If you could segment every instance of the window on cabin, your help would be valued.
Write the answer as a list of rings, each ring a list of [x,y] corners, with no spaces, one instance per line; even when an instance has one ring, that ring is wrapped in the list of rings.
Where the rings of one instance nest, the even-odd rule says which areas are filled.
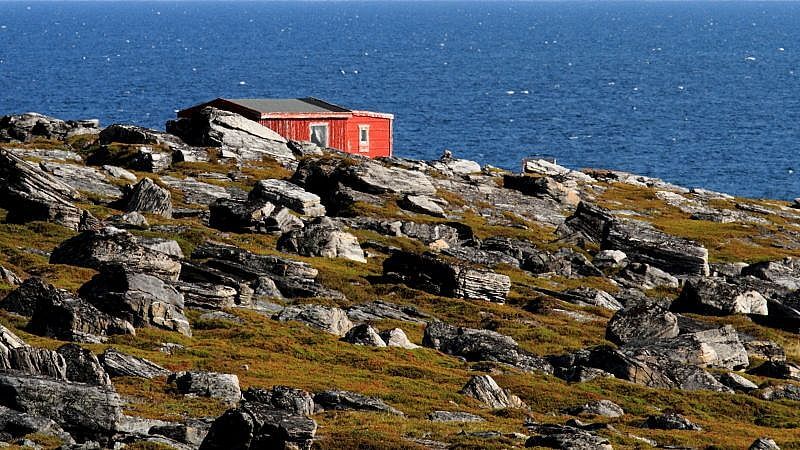
[[[359,152],[369,152],[369,125],[359,125]]]
[[[328,134],[328,123],[315,123],[309,125],[309,130],[310,136],[309,140],[313,143],[323,147],[329,147]]]

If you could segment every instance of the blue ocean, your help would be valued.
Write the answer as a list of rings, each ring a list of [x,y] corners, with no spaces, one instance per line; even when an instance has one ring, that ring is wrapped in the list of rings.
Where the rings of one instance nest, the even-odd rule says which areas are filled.
[[[349,107],[395,113],[395,155],[416,158],[436,158],[447,148],[458,156],[516,170],[522,157],[545,154],[572,168],[594,167],[624,170],[661,178],[690,187],[699,186],[744,196],[792,199],[800,194],[800,3],[714,2],[236,2],[68,2],[0,2],[0,114],[36,111],[63,118],[99,118],[104,125],[122,121],[160,129],[181,108],[218,97],[316,97]]]

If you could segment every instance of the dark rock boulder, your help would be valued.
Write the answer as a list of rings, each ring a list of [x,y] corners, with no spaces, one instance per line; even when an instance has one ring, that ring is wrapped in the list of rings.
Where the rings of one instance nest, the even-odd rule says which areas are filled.
[[[275,212],[275,205],[265,200],[246,201],[228,198],[219,198],[209,205],[209,226],[224,231],[244,232],[242,231],[256,232],[266,228],[265,220]]]
[[[538,434],[529,438],[525,443],[525,447],[541,447],[566,450],[614,450],[608,440],[593,433],[579,428],[563,425],[542,424],[529,427],[529,429]]]
[[[558,181],[552,177],[531,176],[525,175],[505,174],[503,177],[503,184],[505,188],[519,191],[524,194],[542,198],[550,198],[564,205],[577,205],[580,201],[580,196],[577,190],[564,183]]]
[[[372,347],[386,347],[387,345],[376,330],[368,324],[362,324],[352,327],[341,340],[356,345],[360,345]]]
[[[658,268],[647,264],[635,263],[631,263],[614,276],[614,279],[624,286],[637,289],[644,290],[659,288],[678,288],[680,284],[677,278]]]
[[[693,278],[686,281],[679,297],[672,303],[671,310],[679,312],[688,312],[709,315],[755,314],[760,315],[768,315],[768,301],[762,294],[746,285],[730,283],[720,278]]]
[[[314,397],[315,404],[322,410],[344,410],[367,411],[387,413],[394,415],[403,416],[402,412],[388,405],[382,400],[376,397],[371,397],[352,392],[340,390],[330,390],[317,393]]]
[[[193,395],[218,399],[228,404],[233,405],[238,403],[242,397],[237,375],[211,372],[177,372],[168,377],[168,383],[174,383],[178,392],[185,395]]]
[[[744,276],[751,276],[763,280],[772,282],[792,291],[800,289],[800,258],[788,257],[780,261],[770,261],[755,263],[743,268],[741,274]]]
[[[477,400],[486,406],[493,409],[508,408],[525,408],[526,406],[517,396],[511,395],[499,386],[491,376],[487,375],[474,376],[461,388],[460,393],[473,398]]]
[[[510,280],[508,276],[488,271],[473,269],[466,266],[453,264],[430,253],[420,254],[398,251],[385,260],[383,264],[384,275],[390,280],[405,284],[410,287],[422,290],[429,293],[448,297],[484,300],[499,302],[504,302],[511,286]]]
[[[729,388],[737,392],[750,392],[758,389],[758,385],[743,376],[730,372],[721,374],[717,377],[720,382]]]
[[[207,107],[197,112],[190,118],[183,118],[167,121],[166,126],[166,131],[179,137],[189,144],[200,147],[213,147],[220,148],[223,152],[242,160],[260,160],[265,157],[269,157],[285,163],[293,162],[296,158],[287,144],[287,140],[274,131],[258,123],[233,112]]]
[[[173,280],[177,278],[182,266],[177,258],[156,250],[141,245],[138,239],[126,231],[111,227],[107,227],[96,231],[86,231],[61,243],[51,254],[50,259],[51,264],[65,264],[91,268],[98,270],[104,266],[112,264],[121,264],[132,272],[145,273]]]
[[[422,343],[424,346],[436,349],[448,354],[464,357],[469,361],[492,361],[511,365],[525,371],[538,371],[548,373],[554,372],[552,366],[544,359],[521,349],[513,338],[491,331],[456,327],[440,322],[433,322],[426,327]]]
[[[773,378],[800,381],[800,366],[791,362],[783,361],[767,361],[762,364],[747,371],[750,374]]]
[[[606,338],[616,344],[639,343],[651,342],[660,339],[673,338],[679,334],[678,318],[672,313],[656,305],[643,303],[629,308],[617,311],[607,324],[606,333]]]
[[[42,221],[53,222],[74,230],[78,230],[84,215],[89,213],[74,206],[73,202],[82,198],[80,194],[70,186],[56,179],[38,167],[26,162],[11,152],[0,148],[0,207],[8,211],[6,221],[13,223],[23,223],[31,221]]]
[[[289,305],[272,318],[281,322],[292,321],[298,321],[313,327],[330,333],[339,336],[345,336],[354,326],[344,311],[340,308],[309,304]]]
[[[310,450],[317,430],[317,425],[315,421],[303,415],[273,408],[272,405],[248,401],[236,408],[229,410],[215,420],[201,446],[199,450],[248,450],[271,449],[287,449]]]
[[[124,376],[129,377],[152,378],[169,375],[170,371],[146,359],[140,358],[120,352],[113,348],[108,348],[99,356],[99,360],[107,373],[113,377],[119,377]]]
[[[119,396],[112,388],[103,386],[93,386],[80,383],[72,383],[43,377],[23,376],[0,374],[0,405],[31,415],[49,418],[60,425],[63,429],[79,440],[89,439],[107,442],[117,429],[122,416],[122,402]]]
[[[56,438],[67,444],[75,443],[73,438],[67,433],[56,423],[48,418],[17,411],[0,405],[0,440],[13,439],[19,439],[34,433],[46,436],[51,436]]]
[[[278,241],[277,249],[281,251],[295,253],[305,256],[317,256],[331,258],[342,258],[364,263],[366,259],[357,238],[353,235],[344,231],[328,217],[321,217],[307,224],[304,228],[283,234]]]
[[[138,183],[129,188],[120,202],[119,206],[124,210],[128,212],[138,211],[139,212],[147,212],[160,215],[167,218],[172,218],[172,200],[170,191],[158,185],[151,178],[142,178]]]
[[[648,416],[642,426],[645,428],[668,430],[679,430],[702,431],[701,427],[693,423],[681,414],[673,413],[664,413],[666,414]]]
[[[90,351],[75,344],[65,344],[57,349],[57,353],[63,357],[66,365],[66,376],[68,380],[92,385],[103,386],[111,386],[111,380],[96,356]]]
[[[8,294],[0,303],[0,309],[28,317],[32,317],[40,302],[49,298],[59,295],[59,291],[53,286],[38,277],[31,277],[26,280],[16,289]]]
[[[722,327],[682,334],[670,339],[663,339],[652,343],[624,346],[621,350],[631,356],[643,361],[654,359],[659,360],[665,358],[671,359],[678,363],[704,368],[721,368],[735,370],[746,368],[749,364],[749,360],[746,350],[741,342],[735,329],[728,324]]]
[[[175,136],[167,133],[134,125],[124,124],[112,124],[102,130],[99,134],[99,142],[102,146],[114,143],[145,145],[151,145],[178,146],[185,145],[182,141]]]
[[[105,341],[109,335],[128,334],[135,334],[134,328],[129,322],[109,315],[100,311],[90,303],[63,290],[56,289],[46,285],[45,295],[38,299],[35,310],[28,325],[28,330],[35,334],[70,341],[95,343]]]
[[[771,401],[783,400],[783,399],[796,401],[800,401],[800,386],[791,384],[771,386],[762,390],[758,393],[758,397],[764,400]]]
[[[117,317],[123,318],[137,327],[152,326],[177,332],[191,337],[191,328],[184,312],[184,300],[182,294],[159,278],[147,274],[130,272],[121,266],[106,265],[101,268],[101,272],[80,288],[79,293],[100,310]]]

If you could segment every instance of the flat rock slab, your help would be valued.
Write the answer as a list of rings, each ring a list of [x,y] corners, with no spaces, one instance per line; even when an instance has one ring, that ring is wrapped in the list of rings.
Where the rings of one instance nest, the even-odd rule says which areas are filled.
[[[289,208],[303,215],[314,217],[325,215],[325,207],[321,205],[321,200],[319,196],[305,190],[301,187],[288,181],[273,179],[267,179],[258,182],[249,195],[249,200],[265,200],[277,205]]]
[[[162,176],[161,181],[171,188],[180,191],[183,195],[183,199],[185,203],[207,206],[211,203],[220,198],[231,198],[231,194],[223,187],[216,185],[202,182],[190,177],[183,179],[167,176]]]
[[[122,190],[108,182],[106,176],[100,171],[93,167],[80,166],[71,164],[51,162],[39,162],[41,169],[75,189],[79,191],[90,193],[108,199],[118,199],[123,195]]]

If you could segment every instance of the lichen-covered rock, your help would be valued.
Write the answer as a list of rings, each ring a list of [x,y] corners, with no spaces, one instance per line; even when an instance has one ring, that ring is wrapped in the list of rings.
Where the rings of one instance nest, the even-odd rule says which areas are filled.
[[[330,258],[342,258],[364,263],[366,259],[357,238],[353,235],[342,230],[329,217],[322,217],[311,222],[301,229],[283,234],[278,241],[277,247],[280,251],[296,253],[305,256],[318,256]]]
[[[254,388],[249,388],[243,392],[243,397],[246,402],[255,402],[271,406],[276,409],[296,414],[311,415],[314,413],[314,402],[313,397],[309,392],[299,389],[286,386],[273,386],[270,390]]]
[[[749,370],[748,373],[755,375],[781,379],[786,379],[800,381],[800,365],[785,361],[767,361],[762,364]]]
[[[612,418],[620,417],[625,414],[624,410],[618,405],[610,400],[597,400],[568,410],[570,414],[577,415],[581,415],[600,416]]]
[[[178,259],[162,252],[151,249],[140,244],[139,240],[127,231],[111,227],[106,227],[99,230],[84,232],[61,243],[51,254],[50,259],[51,264],[65,264],[91,268],[99,270],[101,267],[112,264],[120,264],[133,272],[145,273],[162,277],[166,279],[177,279],[181,266]]]
[[[648,290],[658,288],[678,288],[680,284],[677,278],[662,270],[648,264],[630,263],[613,278],[625,286],[644,290]]]
[[[139,182],[127,191],[120,203],[121,208],[128,212],[136,211],[157,214],[167,218],[172,218],[172,208],[173,210],[171,193],[166,189],[158,185],[151,178],[142,178]]]
[[[442,296],[504,302],[511,286],[510,278],[508,276],[487,271],[473,269],[466,266],[452,264],[430,253],[426,253],[421,255],[409,252],[397,251],[384,261],[383,266],[384,274],[390,279],[433,294]]]
[[[576,427],[568,426],[546,424],[533,426],[531,430],[539,434],[528,438],[525,443],[525,447],[541,447],[565,450],[614,450],[608,440],[593,433]]]
[[[456,411],[454,412],[448,411],[434,411],[428,414],[428,419],[434,422],[482,422],[486,420],[481,417],[470,413]]]
[[[618,344],[651,342],[656,340],[675,337],[679,334],[678,319],[674,314],[657,305],[644,303],[618,311],[608,322],[606,330],[606,339]]]
[[[170,176],[161,176],[160,181],[170,188],[179,191],[182,195],[183,203],[206,206],[218,199],[223,198],[230,198],[231,194],[224,187],[199,181],[191,177],[187,177],[183,179],[177,178]]]
[[[655,355],[672,359],[679,363],[705,368],[723,368],[733,370],[746,368],[749,364],[749,359],[746,351],[735,329],[728,324],[722,327],[682,334],[670,339],[665,339],[637,347],[633,346],[623,347],[623,351],[642,359]]]
[[[422,344],[449,354],[463,357],[470,361],[490,361],[508,364],[525,371],[538,371],[548,373],[554,372],[552,366],[544,359],[521,349],[514,339],[493,331],[464,328],[460,328],[440,322],[433,322],[426,327]]]
[[[460,393],[468,396],[474,398],[488,407],[493,409],[508,408],[525,408],[526,406],[519,398],[513,395],[509,395],[506,391],[499,387],[492,377],[488,375],[482,375],[478,376],[474,376],[465,384]]]
[[[672,303],[671,310],[681,312],[688,312],[711,315],[753,314],[764,315],[768,314],[768,301],[761,293],[745,285],[730,283],[723,279],[707,278],[693,278],[686,281],[679,297]]]
[[[215,420],[201,445],[199,450],[257,450],[265,448],[311,450],[312,443],[318,426],[315,421],[303,415],[275,408],[271,405],[252,401],[248,401],[243,403],[237,408],[229,410]]]
[[[780,448],[774,440],[770,438],[766,437],[760,437],[754,441],[751,445],[748,450],[780,450]]]
[[[99,132],[99,121],[95,119],[83,120],[70,120],[66,121],[37,113],[31,112],[23,114],[0,116],[0,142],[27,142],[37,138],[63,140],[68,137],[86,134],[95,134]]]
[[[107,265],[102,268],[101,272],[80,288],[79,293],[100,310],[117,317],[123,318],[138,327],[151,326],[174,331],[191,337],[191,329],[187,318],[184,313],[184,300],[182,294],[159,278],[147,274],[128,271],[124,267]]]
[[[209,226],[224,231],[233,231],[237,232],[248,231],[254,232],[259,230],[259,224],[266,228],[265,220],[271,216],[275,210],[275,205],[265,200],[260,200],[248,201],[226,198],[219,198],[209,205]]]
[[[259,181],[250,193],[248,197],[249,201],[267,201],[275,205],[287,207],[303,215],[314,217],[325,215],[325,208],[320,202],[320,197],[303,189],[302,187],[284,180],[269,179]]]
[[[227,374],[212,372],[178,372],[168,376],[168,382],[175,384],[177,391],[185,395],[192,395],[213,398],[221,400],[226,403],[233,405],[238,403],[242,397],[238,377],[232,374]]]
[[[113,377],[129,377],[152,378],[169,375],[170,371],[146,359],[137,357],[120,352],[113,348],[108,348],[99,356],[99,360],[107,373]]]
[[[353,305],[346,308],[348,317],[353,321],[361,322],[386,319],[400,321],[416,323],[426,323],[430,316],[420,311],[416,307],[410,306],[393,304],[379,300],[372,302]]]
[[[772,282],[793,291],[800,289],[800,258],[788,257],[780,261],[767,261],[752,264],[742,269],[742,276],[752,276],[756,278]]]
[[[386,347],[387,345],[385,341],[380,336],[376,330],[366,323],[352,327],[341,340],[356,345],[361,345],[373,347]]]
[[[12,152],[0,148],[0,207],[8,211],[6,221],[13,223],[23,223],[33,221],[43,221],[54,222],[77,231],[85,212],[72,203],[81,198],[80,194],[70,186],[58,180],[38,167],[24,161]]]
[[[118,228],[130,228],[145,229],[149,227],[149,224],[145,216],[138,212],[134,211],[128,213],[112,216],[106,219],[105,223]]]
[[[399,328],[394,328],[382,332],[379,334],[382,340],[385,342],[388,347],[397,347],[407,349],[414,349],[419,348],[419,346],[411,342],[403,330]]]
[[[289,321],[299,321],[311,326],[338,336],[345,336],[350,329],[354,326],[347,316],[347,314],[340,308],[309,304],[301,304],[299,305],[292,305],[285,308],[273,317],[274,319],[282,322]]]
[[[70,164],[45,161],[41,161],[38,166],[44,171],[78,191],[90,193],[104,199],[113,200],[119,199],[122,195],[121,189],[108,182],[104,174],[95,168]]]
[[[65,344],[57,349],[57,353],[62,356],[66,364],[65,371],[67,379],[71,381],[101,386],[111,386],[111,380],[96,356],[90,351],[75,344]]]
[[[55,287],[38,277],[31,277],[26,280],[13,291],[8,294],[0,303],[0,309],[28,317],[33,315],[40,301],[59,294]]]
[[[352,392],[340,390],[330,390],[317,393],[314,397],[314,403],[324,410],[344,410],[367,411],[382,412],[394,415],[403,416],[402,412],[388,405],[382,400],[376,397],[371,397]]]

